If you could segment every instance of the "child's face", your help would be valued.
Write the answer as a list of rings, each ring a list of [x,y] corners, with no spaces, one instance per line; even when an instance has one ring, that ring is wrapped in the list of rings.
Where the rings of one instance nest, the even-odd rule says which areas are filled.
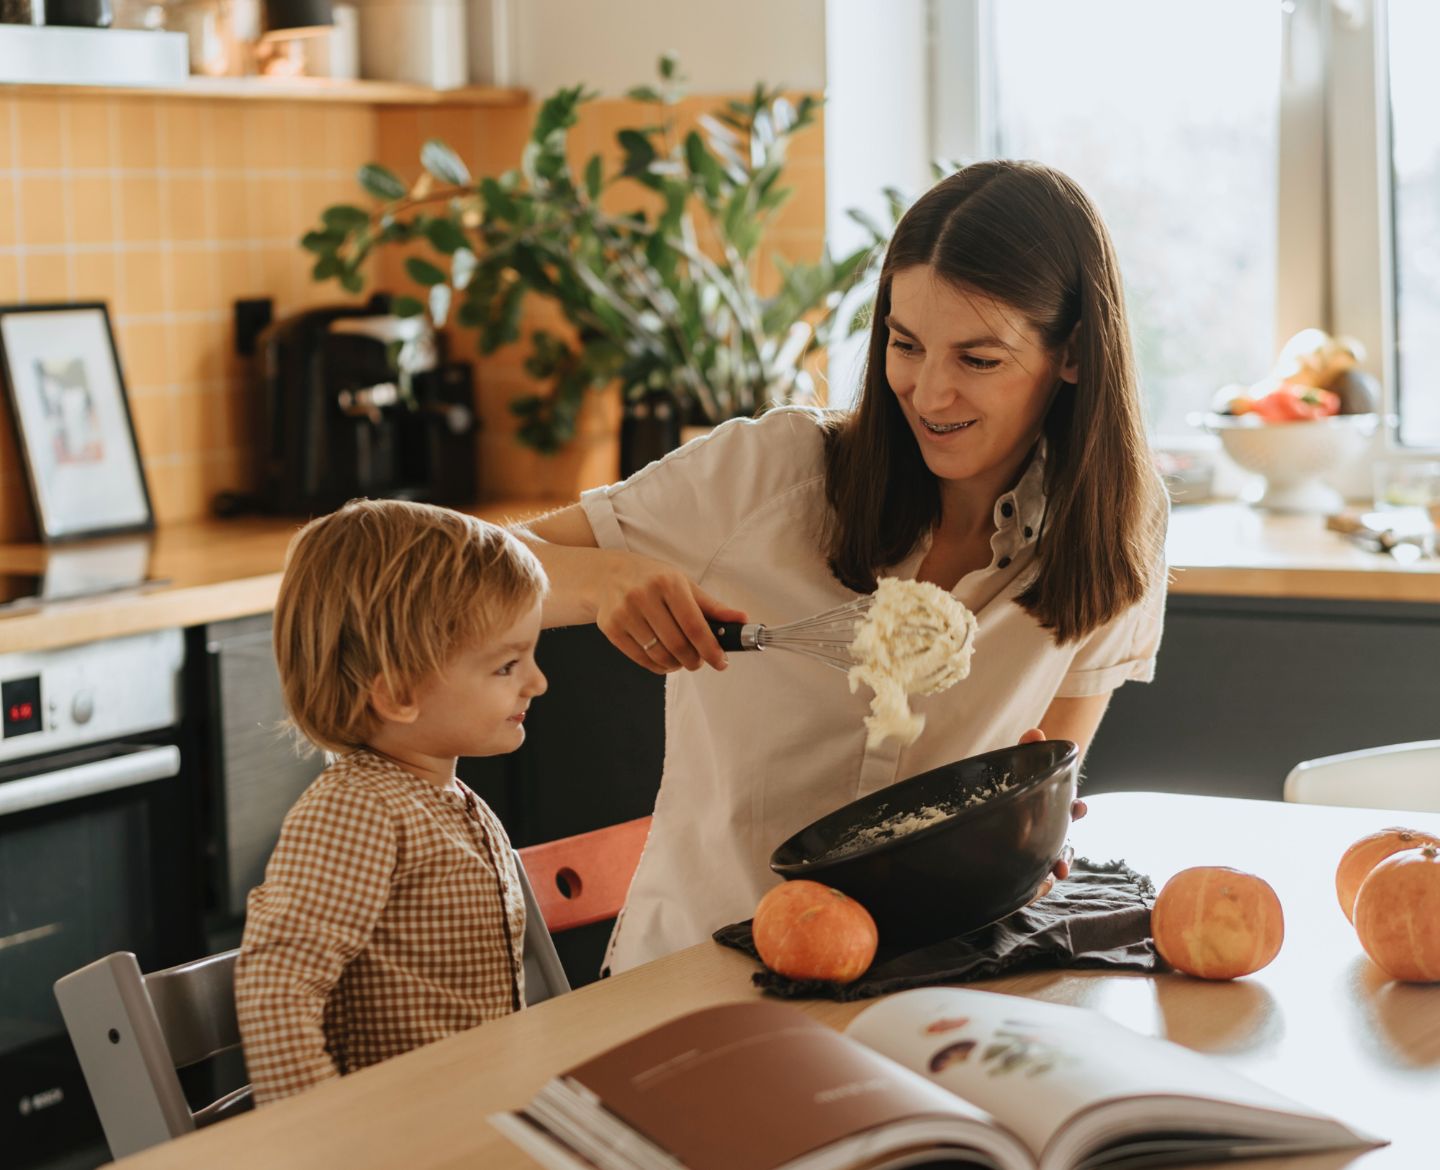
[[[547,683],[534,658],[541,622],[541,606],[538,601],[518,619],[487,640],[457,651],[442,673],[420,685],[414,699],[419,712],[408,737],[429,754],[438,757],[498,755],[516,750],[525,740],[524,717],[532,699],[547,690]]]

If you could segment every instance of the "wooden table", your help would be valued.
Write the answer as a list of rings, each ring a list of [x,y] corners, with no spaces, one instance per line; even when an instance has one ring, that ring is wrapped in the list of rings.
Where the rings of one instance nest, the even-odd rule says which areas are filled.
[[[1214,985],[1180,976],[1046,972],[988,981],[983,987],[1090,1007],[1148,1034],[1167,1036],[1314,1106],[1391,1139],[1393,1144],[1358,1158],[1363,1170],[1413,1170],[1438,1164],[1434,1111],[1440,1103],[1440,986],[1394,985],[1369,964],[1336,902],[1332,876],[1340,853],[1356,837],[1398,821],[1440,833],[1440,816],[1148,793],[1100,795],[1074,833],[1078,853],[1100,861],[1121,857],[1159,882],[1190,864],[1227,864],[1260,873],[1275,886],[1286,912],[1288,937],[1272,966],[1241,982]],[[488,1113],[523,1105],[549,1077],[664,1019],[707,1005],[751,997],[752,960],[708,942],[659,961],[124,1161],[127,1170],[344,1167],[348,1170],[519,1170],[535,1166],[484,1121]],[[1333,1155],[1243,1163],[1258,1170],[1330,1170],[1350,1163]],[[831,1025],[842,1026],[861,1006],[812,1001],[805,1008]]]

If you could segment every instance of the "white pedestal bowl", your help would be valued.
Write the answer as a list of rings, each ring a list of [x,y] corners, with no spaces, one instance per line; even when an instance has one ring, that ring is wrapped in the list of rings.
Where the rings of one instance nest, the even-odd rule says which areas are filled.
[[[1194,420],[1207,431],[1220,437],[1225,454],[1241,468],[1264,477],[1263,491],[1252,502],[1258,507],[1280,512],[1331,514],[1342,510],[1345,501],[1339,492],[1323,480],[1363,452],[1378,423],[1376,414],[1335,415],[1323,419],[1269,423],[1252,415],[1230,416],[1211,413]]]

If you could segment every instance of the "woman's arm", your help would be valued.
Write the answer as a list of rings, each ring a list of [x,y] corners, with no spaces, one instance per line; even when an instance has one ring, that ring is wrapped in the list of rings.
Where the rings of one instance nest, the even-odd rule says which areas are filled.
[[[594,622],[614,645],[634,662],[658,674],[682,668],[694,670],[706,663],[719,670],[726,666],[725,656],[706,623],[707,617],[723,621],[745,621],[747,615],[717,601],[672,565],[622,550],[600,549],[584,509],[578,503],[511,529],[538,555],[550,579],[551,591],[544,604],[543,623],[546,628]]]
[[[1020,738],[1019,743],[1039,742],[1048,739],[1066,739],[1076,743],[1082,763],[1090,742],[1108,706],[1110,691],[1099,695],[1074,698],[1055,698],[1043,718],[1044,727],[1028,729]],[[1057,863],[1051,876],[1042,885],[1036,896],[1040,897],[1049,891],[1055,879],[1068,876],[1071,857],[1068,845],[1065,853]],[[1077,799],[1072,806],[1072,820],[1082,819],[1088,811],[1084,801]]]
[[[1089,745],[1108,706],[1112,693],[1108,692],[1099,695],[1073,698],[1055,698],[1043,717],[1042,724],[1047,738],[1071,740],[1077,744],[1082,764]]]

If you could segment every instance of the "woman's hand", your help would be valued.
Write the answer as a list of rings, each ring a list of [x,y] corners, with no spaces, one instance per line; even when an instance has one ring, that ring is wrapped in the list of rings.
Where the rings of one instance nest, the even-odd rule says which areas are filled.
[[[1032,901],[1045,896],[1053,887],[1055,881],[1068,876],[1073,858],[1073,848],[1067,843],[1060,858],[1056,861],[1051,873],[1042,882]],[[1040,742],[1048,738],[1041,729],[1033,728],[1023,732],[1018,742],[1022,744]],[[1072,821],[1083,818],[1089,810],[1084,801],[1077,799],[1072,802],[1071,813]]]
[[[663,562],[632,553],[612,550],[604,554],[596,593],[596,624],[609,640],[631,660],[659,675],[680,669],[697,670],[705,663],[721,671],[727,666],[726,656],[706,623],[707,618],[727,622],[744,622],[747,615],[714,599],[679,570]]]

